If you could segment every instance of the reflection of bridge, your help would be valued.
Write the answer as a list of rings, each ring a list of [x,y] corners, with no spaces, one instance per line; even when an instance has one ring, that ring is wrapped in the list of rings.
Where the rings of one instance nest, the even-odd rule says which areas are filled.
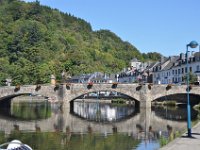
[[[182,122],[175,121],[162,119],[161,117],[157,117],[154,113],[151,112],[150,108],[146,109],[145,109],[135,116],[126,120],[121,121],[123,122],[108,123],[92,122],[85,120],[81,119],[70,114],[68,108],[65,103],[61,111],[57,105],[54,105],[54,110],[56,110],[52,114],[51,118],[43,120],[31,121],[32,122],[24,121],[16,121],[8,118],[4,119],[5,118],[0,117],[0,131],[5,131],[7,135],[8,134],[15,130],[24,131],[43,131],[41,132],[50,131],[48,132],[61,131],[66,132],[66,130],[70,130],[72,132],[84,133],[89,132],[98,132],[103,134],[116,132],[123,132],[127,133],[127,131],[131,134],[138,135],[139,132],[148,133],[150,125],[152,128],[152,130],[157,132],[159,131],[163,131],[163,127],[165,127],[165,132],[167,129],[167,125],[171,126],[173,129],[178,131],[181,127],[186,127],[186,123]]]
[[[41,87],[40,88],[36,90],[36,86],[21,86],[20,89],[16,90],[15,91],[15,87],[1,87],[0,90],[0,100],[6,97],[13,97],[21,94],[30,93],[40,94],[49,97],[54,97],[59,100],[62,101],[67,101],[68,107],[70,107],[70,101],[71,101],[80,96],[87,93],[97,91],[115,91],[126,95],[134,99],[140,103],[140,108],[149,107],[151,106],[151,102],[156,99],[167,96],[172,95],[182,94],[186,94],[186,87],[185,85],[177,86],[172,86],[167,88],[167,85],[155,85],[151,86],[149,85],[127,84],[95,84],[88,86],[90,85],[84,84],[63,84],[58,86],[46,85],[41,85]],[[196,87],[192,87],[191,92],[190,90],[191,95],[200,95],[200,87],[198,86],[194,86]]]

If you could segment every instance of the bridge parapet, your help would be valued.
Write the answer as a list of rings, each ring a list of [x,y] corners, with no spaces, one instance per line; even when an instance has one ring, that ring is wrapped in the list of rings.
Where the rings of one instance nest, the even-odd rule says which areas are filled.
[[[94,84],[90,87],[86,84],[71,84],[70,86],[70,90],[66,90],[67,100],[70,101],[80,96],[91,92],[106,91],[112,91],[121,93],[133,98],[139,101],[140,97],[139,93],[137,91],[138,84],[118,84],[115,86],[112,85],[114,84]]]
[[[60,91],[59,89],[61,88],[56,88],[55,86],[49,85],[40,85],[40,87],[38,90],[36,85],[25,85],[23,86],[14,87],[16,86],[2,87],[0,89],[0,99],[3,99],[7,97],[14,97],[18,95],[27,94],[36,94],[41,95],[47,97],[52,97],[59,100],[63,100],[62,99],[63,94],[61,93],[60,95]]]

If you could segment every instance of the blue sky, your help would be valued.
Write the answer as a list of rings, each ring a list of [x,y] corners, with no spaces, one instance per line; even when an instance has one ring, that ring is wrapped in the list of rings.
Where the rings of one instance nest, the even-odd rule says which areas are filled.
[[[158,52],[166,56],[175,55],[179,55],[179,53],[186,51],[186,46],[190,41],[194,40],[200,43],[200,0],[122,0],[56,0],[40,0],[41,5],[46,5],[74,15],[75,16],[84,19],[92,25],[93,30],[107,29],[113,32],[119,36],[122,40],[127,41],[134,45],[141,52]],[[199,51],[198,47],[195,51]],[[32,0],[25,0],[28,1],[34,1]]]

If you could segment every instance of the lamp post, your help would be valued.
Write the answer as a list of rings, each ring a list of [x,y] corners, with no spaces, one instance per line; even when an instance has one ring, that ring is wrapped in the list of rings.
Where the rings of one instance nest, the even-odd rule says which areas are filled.
[[[191,112],[190,101],[190,97],[189,93],[190,95],[189,82],[189,76],[190,70],[189,72],[188,58],[188,54],[189,50],[188,52],[188,47],[192,48],[196,48],[198,45],[199,44],[195,41],[191,41],[190,43],[186,45],[186,60],[187,76],[187,123],[188,137],[191,137]]]

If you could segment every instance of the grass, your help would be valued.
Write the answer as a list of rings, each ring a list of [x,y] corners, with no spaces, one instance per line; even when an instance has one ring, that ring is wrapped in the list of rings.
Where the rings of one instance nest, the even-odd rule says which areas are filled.
[[[174,131],[176,132],[171,132],[169,136],[170,137],[166,137],[162,136],[159,138],[160,147],[162,147],[168,144],[168,143],[181,136],[184,132]]]

